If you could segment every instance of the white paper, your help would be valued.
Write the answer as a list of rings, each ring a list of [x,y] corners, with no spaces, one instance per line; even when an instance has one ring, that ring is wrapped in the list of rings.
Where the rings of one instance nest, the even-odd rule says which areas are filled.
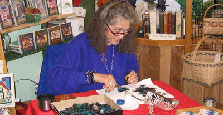
[[[104,94],[114,101],[115,102],[117,102],[118,99],[125,99],[125,101],[126,101],[124,105],[118,105],[124,110],[133,110],[138,108],[139,106],[139,104],[144,104],[144,97],[140,94],[138,92],[134,92],[135,89],[139,87],[141,86],[139,85],[145,85],[145,87],[155,88],[156,92],[160,92],[161,94],[165,93],[164,97],[169,98],[174,98],[174,96],[168,93],[162,89],[158,87],[159,86],[153,84],[151,78],[147,78],[149,79],[145,79],[141,81],[134,85],[130,84],[129,85],[125,85],[121,86],[124,87],[129,88],[128,93],[131,96],[127,96],[128,99],[126,99],[126,95],[125,92],[118,92],[118,88],[115,88],[113,91],[109,92],[105,92],[105,89],[102,89],[95,91],[100,94]],[[141,100],[138,100],[139,98]],[[134,98],[135,96],[136,98]],[[138,99],[136,99],[137,97]]]
[[[0,60],[0,74],[4,73],[3,72],[3,62],[4,61]]]

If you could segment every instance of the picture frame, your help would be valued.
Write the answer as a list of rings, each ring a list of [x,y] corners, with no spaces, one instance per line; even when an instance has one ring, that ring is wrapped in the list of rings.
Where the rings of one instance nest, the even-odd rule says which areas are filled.
[[[14,88],[15,90],[14,83],[14,77],[13,73],[8,73],[10,74],[0,74],[0,107],[15,107],[15,92]]]
[[[57,1],[55,0],[46,0],[47,4],[48,14],[50,16],[59,14],[58,13]]]
[[[34,33],[29,33],[20,35],[19,34],[18,43],[21,49],[22,53],[25,53],[35,49],[34,41],[33,34]]]
[[[69,40],[73,38],[72,31],[71,23],[70,22],[68,23],[61,24],[61,32],[63,41],[65,41]]]
[[[36,31],[34,32],[35,38],[35,43],[34,41],[35,45],[35,49],[40,48],[46,46],[48,46],[48,33],[47,29],[41,29],[43,30]]]
[[[12,13],[11,6],[8,0],[0,0],[0,17],[1,27],[2,29],[6,29],[12,27],[14,24],[12,16]]]
[[[48,17],[47,4],[45,0],[32,0],[34,7],[39,9],[41,13],[41,19],[46,19]]]
[[[55,26],[53,27],[52,27],[48,29],[49,35],[49,44],[52,45],[62,43],[61,34],[60,26]]]
[[[25,11],[25,4],[23,0],[11,0],[12,11],[13,13],[13,18],[16,20],[14,20],[16,24],[17,25],[22,24],[26,22]]]

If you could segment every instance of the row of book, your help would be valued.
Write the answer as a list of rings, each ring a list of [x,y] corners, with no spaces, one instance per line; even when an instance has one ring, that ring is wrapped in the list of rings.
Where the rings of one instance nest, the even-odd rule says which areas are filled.
[[[13,26],[21,24],[26,23],[26,15],[30,12],[26,11],[26,9],[31,7],[39,9],[41,14],[40,15],[41,19],[44,19],[48,17],[49,16],[60,14],[66,14],[74,12],[74,9],[72,4],[72,0],[0,0],[0,30],[9,28]]]
[[[42,29],[37,31],[31,32],[33,33],[28,33],[20,35],[19,34],[18,40],[9,44],[9,49],[10,51],[22,54],[30,51],[36,49],[48,46],[48,45],[52,45],[62,43],[63,41],[67,41],[73,39],[73,37],[71,23],[64,23],[50,28]]]
[[[181,11],[172,12],[172,11],[165,12],[161,12],[158,10],[151,10],[149,11],[145,11],[144,16],[144,25],[143,23],[144,31],[145,35],[149,36],[149,34],[175,34],[176,36],[176,38],[181,38],[184,30],[184,23]]]

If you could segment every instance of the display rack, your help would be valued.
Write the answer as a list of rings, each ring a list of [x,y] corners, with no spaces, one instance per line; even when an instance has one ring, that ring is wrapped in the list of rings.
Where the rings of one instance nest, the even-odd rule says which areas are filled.
[[[74,14],[76,13],[72,13],[68,14],[62,14],[50,16],[48,18],[44,19],[37,23],[33,23],[23,24],[15,26],[14,26],[10,28],[2,30],[0,30],[0,34],[3,34],[18,30],[19,30],[31,27],[33,26],[42,24],[47,23],[47,22],[56,20],[66,18],[70,16],[76,15]],[[34,50],[24,54],[20,54],[12,52],[7,52],[9,53],[4,54],[4,52],[2,44],[2,39],[0,39],[0,54],[1,58],[0,59],[2,59],[4,63],[4,70],[7,74],[7,70],[6,61],[10,61],[16,59],[21,58],[25,56],[40,52],[41,51],[45,50],[48,47],[46,47],[39,49]]]

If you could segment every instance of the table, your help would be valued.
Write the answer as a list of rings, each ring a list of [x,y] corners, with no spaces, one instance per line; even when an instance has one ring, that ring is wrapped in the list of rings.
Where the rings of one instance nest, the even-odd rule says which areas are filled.
[[[161,88],[167,92],[175,96],[174,97],[174,98],[179,100],[179,104],[177,107],[177,108],[173,110],[167,111],[160,109],[156,107],[155,106],[154,111],[155,115],[175,115],[176,109],[179,109],[185,108],[196,107],[202,106],[202,105],[198,103],[194,100],[183,94],[174,88],[167,84],[161,81],[153,81],[153,83]],[[34,100],[32,100],[30,104],[29,104],[25,115],[54,115],[56,114],[52,111],[45,112],[41,111],[38,107],[38,100],[36,99]],[[147,106],[144,104],[140,104],[138,109],[134,110],[125,110],[123,111],[123,115],[148,115],[149,110]],[[70,94],[76,97],[86,97],[92,95],[98,95],[98,93],[95,90],[91,91],[85,92]]]

